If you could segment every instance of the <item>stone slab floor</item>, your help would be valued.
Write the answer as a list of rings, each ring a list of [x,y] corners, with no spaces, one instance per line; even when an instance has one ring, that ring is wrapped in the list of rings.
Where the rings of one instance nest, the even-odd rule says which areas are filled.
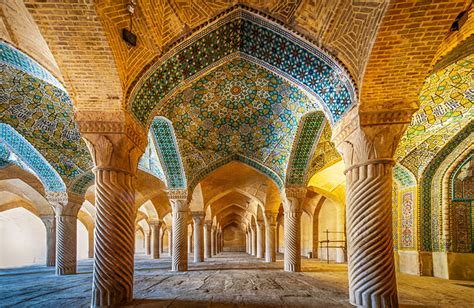
[[[348,298],[347,266],[342,264],[326,264],[320,261],[303,259],[303,273],[287,273],[282,271],[283,263],[280,255],[276,264],[268,264],[242,253],[223,253],[208,262],[196,265],[190,262],[189,272],[175,273],[170,271],[171,265],[169,256],[159,260],[152,260],[144,256],[136,256],[134,301],[130,306],[137,307],[340,307],[349,307]],[[0,307],[88,307],[90,303],[92,275],[92,260],[79,261],[78,274],[58,277],[54,275],[54,269],[43,266],[32,266],[0,270]],[[400,274],[398,278],[401,307],[474,307],[474,282],[452,281],[429,277],[419,277]]]

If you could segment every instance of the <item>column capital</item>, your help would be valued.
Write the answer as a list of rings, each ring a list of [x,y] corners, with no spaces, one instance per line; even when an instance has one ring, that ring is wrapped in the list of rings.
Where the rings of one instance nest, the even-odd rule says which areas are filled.
[[[264,213],[265,219],[267,224],[272,225],[276,225],[276,221],[278,214],[278,212],[274,211],[266,210]]]
[[[54,229],[56,226],[56,222],[55,215],[53,214],[50,214],[46,215],[40,215],[40,218],[44,224],[47,230]]]
[[[332,140],[343,157],[347,167],[350,167],[372,161],[387,160],[392,160],[396,148],[403,133],[411,121],[411,117],[415,109],[372,111],[360,111],[357,106],[347,113],[335,128],[333,132]]]
[[[160,228],[162,225],[163,224],[161,220],[151,220],[149,224],[151,225],[149,226],[156,228]]]
[[[294,212],[296,211],[300,211],[307,191],[306,187],[298,186],[296,187],[286,187],[283,193],[282,194],[282,201],[284,206],[284,210],[286,211],[290,211]]]
[[[202,221],[203,223],[205,217],[205,213],[202,211],[193,211],[191,212],[192,218],[195,224],[202,224]]]
[[[174,189],[170,190],[167,190],[166,192],[170,202],[172,209],[173,212],[184,212],[188,211],[189,204],[188,199],[188,191],[185,189]]]
[[[145,149],[148,141],[146,132],[127,112],[123,111],[106,112],[86,111],[79,111],[74,114],[81,134],[86,142],[97,169],[107,169],[121,171],[135,175],[137,171],[138,161]]]
[[[208,220],[207,219],[204,223],[204,228],[205,228],[209,230],[211,229],[212,225],[212,221]]]

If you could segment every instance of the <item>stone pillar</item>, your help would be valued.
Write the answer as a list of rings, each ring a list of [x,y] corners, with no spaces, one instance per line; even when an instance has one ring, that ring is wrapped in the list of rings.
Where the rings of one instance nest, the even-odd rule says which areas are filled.
[[[284,271],[297,272],[301,271],[301,206],[306,193],[306,188],[302,187],[297,188],[288,188],[284,190],[286,195],[282,198],[284,202],[284,237],[285,243],[284,266]]]
[[[191,255],[192,253],[193,240],[192,242],[193,235],[193,231],[191,234],[188,234],[187,239],[188,243],[187,245],[188,251],[188,255]]]
[[[276,239],[276,224],[277,212],[265,211],[265,218],[266,222],[265,227],[265,234],[266,238],[265,242],[266,246],[265,253],[265,262],[276,262],[276,247],[275,243]]]
[[[211,255],[214,256],[216,255],[216,228],[217,227],[213,226],[211,228]]]
[[[394,256],[392,237],[392,169],[394,162],[392,158],[400,137],[411,120],[411,110],[401,110],[397,112],[363,112],[355,107],[350,113],[346,114],[333,132],[333,140],[338,150],[342,154],[346,167],[346,218],[348,249],[348,263],[350,303],[356,306],[367,307],[397,307],[398,303]]]
[[[127,113],[123,111],[108,112],[84,111],[75,113],[76,121],[90,151],[95,165],[96,205],[96,220],[94,254],[94,264],[91,306],[95,307],[100,306],[118,306],[123,305],[131,301],[133,297],[135,221],[136,216],[134,180],[137,172],[138,161],[147,144],[147,132]]]
[[[151,255],[153,259],[159,259],[160,257],[160,242],[161,236],[160,232],[161,226],[161,222],[159,221],[153,221],[150,223],[151,233],[151,239],[152,243],[151,248]]]
[[[218,228],[216,236],[216,252],[218,255],[221,251],[220,242],[221,241],[220,238],[220,231]]]
[[[56,220],[55,215],[45,215],[39,217],[43,222],[46,228],[46,242],[47,246],[46,253],[46,266],[50,267],[55,266],[56,262]]]
[[[172,230],[170,227],[167,231],[168,235],[168,254],[171,258],[173,252],[173,248],[171,247],[173,247],[172,243],[173,241]]]
[[[256,232],[255,227],[251,226],[251,233],[250,231],[251,237],[251,254],[252,256],[256,256],[257,241],[256,236]]]
[[[212,253],[211,249],[212,245],[211,240],[212,236],[211,233],[211,223],[210,221],[206,221],[204,224],[204,257],[207,258],[211,258],[211,253]]]
[[[264,258],[265,252],[265,225],[263,221],[264,220],[260,221],[257,221],[256,232],[257,230],[257,258]]]
[[[205,216],[204,212],[192,212],[192,216],[194,225],[194,262],[196,263],[205,261],[204,260],[204,242],[203,221]]]
[[[144,232],[145,234],[145,254],[147,255],[151,255],[151,230],[147,231],[149,232]]]
[[[94,225],[93,229],[88,232],[88,258],[94,258],[94,233],[95,227]]]
[[[173,236],[172,245],[172,271],[187,271],[188,265],[188,253],[187,248],[188,240],[187,235],[188,231],[187,218],[188,207],[187,194],[186,190],[170,190],[168,193],[172,208],[172,218],[173,216],[172,231]]]
[[[62,275],[75,274],[77,265],[77,215],[82,203],[79,197],[75,198],[69,195],[69,199],[74,198],[75,200],[68,201],[67,205],[58,204],[56,207],[56,270],[56,275]]]
[[[248,254],[251,255],[252,255],[252,235],[250,227],[247,232],[248,242]]]

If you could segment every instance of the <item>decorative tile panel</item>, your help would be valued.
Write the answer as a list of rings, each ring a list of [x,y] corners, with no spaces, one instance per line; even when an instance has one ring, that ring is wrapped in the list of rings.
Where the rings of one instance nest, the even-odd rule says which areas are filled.
[[[393,170],[393,176],[394,178],[397,182],[400,187],[400,188],[404,188],[412,186],[415,186],[417,182],[414,176],[408,169],[401,165],[397,163],[394,167]]]
[[[0,142],[8,147],[10,151],[20,158],[23,162],[27,164],[40,179],[47,191],[56,192],[64,192],[66,189],[64,182],[59,175],[39,152],[24,138],[9,125],[8,124],[0,123]]]
[[[50,84],[61,90],[62,92],[66,92],[63,86],[50,72],[45,69],[38,63],[34,60],[15,48],[3,41],[0,41],[0,63],[6,64],[15,68],[22,71],[27,74]]]
[[[324,114],[321,112],[314,112],[304,117],[301,121],[299,132],[294,142],[292,155],[289,163],[286,180],[286,186],[304,186],[306,183],[308,172],[309,161],[313,154],[316,146],[318,143],[322,129],[325,124]]]
[[[448,143],[444,146],[428,164],[420,180],[420,195],[419,193],[420,202],[418,220],[419,218],[421,249],[424,251],[432,251],[432,249],[438,249],[438,247],[433,247],[432,242],[437,246],[439,238],[437,234],[432,233],[432,226],[439,227],[439,210],[432,208],[432,187],[437,184],[433,182],[433,178],[436,172],[445,159],[452,151],[456,150],[461,151],[465,149],[456,148],[463,142],[467,142],[474,131],[474,121],[472,121],[456,135],[452,137]]]
[[[450,139],[454,135],[469,123],[474,117],[474,79],[472,78],[474,66],[474,54],[458,61],[430,76],[424,83],[420,96],[420,110],[414,114],[412,122],[400,142],[395,154],[395,159],[406,167],[417,177],[421,175],[428,164]]]
[[[333,59],[317,48],[300,39],[273,23],[267,22],[253,14],[244,11],[240,11],[229,15],[217,21],[167,53],[150,69],[148,73],[136,87],[129,107],[137,119],[146,126],[155,114],[155,108],[159,108],[174,92],[211,69],[233,58],[240,58],[255,63],[270,70],[275,74],[293,82],[306,91],[310,97],[319,103],[331,123],[337,122],[356,99],[353,85],[345,72]]]
[[[151,125],[151,129],[153,133],[155,143],[158,149],[158,154],[163,167],[166,178],[166,182],[169,189],[186,189],[186,178],[173,127],[170,121],[161,117],[156,117]]]

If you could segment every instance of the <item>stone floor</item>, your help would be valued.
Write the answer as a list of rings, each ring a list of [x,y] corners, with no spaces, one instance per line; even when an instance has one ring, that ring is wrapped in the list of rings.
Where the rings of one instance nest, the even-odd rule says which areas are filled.
[[[327,264],[314,260],[303,260],[303,273],[287,273],[282,271],[283,263],[280,255],[276,264],[268,264],[244,254],[224,253],[203,264],[191,264],[188,272],[176,273],[170,271],[171,266],[169,256],[159,260],[152,260],[143,256],[136,256],[135,289],[133,307],[314,307],[349,306],[347,291],[347,266],[340,264]],[[90,305],[92,270],[92,260],[79,261],[79,274],[59,277],[54,275],[54,269],[43,266],[32,266],[10,269],[0,270],[0,307],[86,307]],[[418,277],[400,274],[398,277],[400,302],[402,307],[474,307],[474,282],[458,281],[451,281],[429,277]]]

